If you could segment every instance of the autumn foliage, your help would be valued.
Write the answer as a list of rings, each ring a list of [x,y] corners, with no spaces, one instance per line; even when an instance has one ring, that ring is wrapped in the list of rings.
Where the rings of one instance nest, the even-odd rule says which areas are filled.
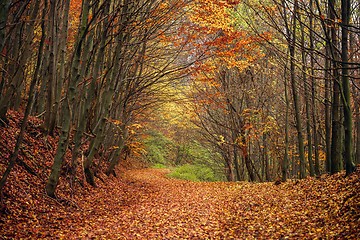
[[[126,239],[261,239],[288,238],[292,239],[337,238],[355,239],[359,237],[360,197],[360,171],[344,179],[344,172],[331,176],[324,175],[319,178],[310,178],[278,184],[268,183],[255,184],[242,182],[236,183],[198,183],[169,179],[165,175],[169,170],[141,169],[126,170],[123,164],[118,178],[102,176],[107,183],[99,182],[97,189],[85,184],[84,189],[77,186],[69,187],[65,178],[60,182],[58,200],[47,197],[44,191],[44,177],[48,174],[56,138],[43,139],[39,126],[39,120],[31,118],[19,161],[11,176],[4,192],[6,197],[0,217],[0,233],[3,238],[38,238],[47,239],[60,238],[67,239],[90,238]],[[2,170],[15,132],[18,128],[19,113],[11,112],[9,117],[10,127],[2,129],[0,144],[1,154],[0,166]]]
[[[102,0],[25,1],[1,0],[0,8],[0,239],[360,239],[360,124],[359,63],[358,6],[349,0],[336,1],[300,0],[269,1],[209,0]],[[191,181],[177,180],[173,176]]]

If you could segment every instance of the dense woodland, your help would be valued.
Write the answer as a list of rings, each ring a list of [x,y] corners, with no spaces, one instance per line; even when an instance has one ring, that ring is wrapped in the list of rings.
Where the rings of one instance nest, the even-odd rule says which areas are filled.
[[[8,1],[1,2],[0,37],[1,60],[0,109],[1,126],[7,127],[7,111],[23,109],[25,113],[15,147],[1,181],[1,190],[17,157],[29,115],[41,118],[44,137],[60,131],[53,165],[46,187],[48,195],[54,196],[62,166],[66,165],[75,183],[80,167],[85,172],[87,181],[95,186],[94,174],[103,166],[107,175],[111,174],[120,160],[130,154],[149,155],[146,144],[151,136],[159,134],[171,141],[172,145],[159,146],[174,153],[166,155],[168,163],[176,164],[191,163],[195,159],[187,154],[192,145],[197,144],[209,157],[198,160],[203,164],[214,165],[223,172],[228,180],[270,181],[279,178],[297,178],[337,172],[344,168],[349,175],[360,160],[359,65],[359,2],[353,1],[210,1],[206,0],[192,1],[175,0],[169,1],[144,0],[104,1],[95,0],[83,1]],[[100,162],[94,162],[94,156],[100,156]]]
[[[213,181],[284,182],[288,179],[299,179],[337,173],[344,170],[347,177],[351,176],[360,160],[360,0],[242,0],[60,0],[1,0],[0,6],[0,135],[1,206],[11,198],[12,185],[21,179],[16,166],[21,167],[35,179],[41,179],[42,188],[50,198],[57,199],[58,194],[78,188],[102,186],[108,181],[111,186],[115,186],[111,175],[119,177],[118,165],[131,159],[149,166],[179,168],[172,176],[195,181]],[[352,193],[344,198],[343,207],[352,199],[358,195]],[[59,192],[60,178],[66,182]],[[290,191],[291,186],[286,185],[283,193]]]

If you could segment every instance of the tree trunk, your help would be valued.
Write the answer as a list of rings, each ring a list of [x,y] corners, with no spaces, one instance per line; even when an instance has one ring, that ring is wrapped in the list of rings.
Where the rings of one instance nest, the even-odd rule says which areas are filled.
[[[120,158],[120,155],[125,146],[127,138],[128,138],[128,130],[126,122],[127,122],[127,118],[125,113],[122,113],[121,120],[122,121],[119,132],[119,138],[116,143],[117,149],[116,149],[114,154],[110,160],[109,166],[108,167],[105,173],[109,176],[112,173],[119,162]]]
[[[8,123],[6,116],[9,109],[14,102],[14,97],[17,90],[20,85],[21,85],[22,81],[23,70],[18,61],[21,62],[22,55],[20,51],[21,49],[23,34],[20,33],[14,36],[11,40],[13,43],[10,50],[10,46],[6,51],[10,51],[9,57],[16,60],[14,61],[10,60],[7,64],[7,69],[5,69],[5,78],[9,79],[7,85],[5,79],[5,89],[4,94],[0,95],[0,115],[1,123],[3,122]],[[20,32],[20,29],[23,28],[23,23],[19,23],[15,28]]]
[[[287,171],[289,163],[289,156],[288,152],[289,146],[289,129],[288,131],[289,126],[289,122],[288,118],[289,114],[289,103],[286,77],[286,72],[287,66],[284,71],[284,91],[286,107],[285,112],[285,149],[284,156],[282,160],[282,181],[285,182],[287,178]]]
[[[233,172],[233,168],[231,162],[231,161],[225,153],[222,153],[222,155],[225,161],[226,167],[226,176],[228,181],[231,182],[235,181],[234,173]]]
[[[82,136],[86,128],[86,122],[90,114],[91,102],[96,99],[96,83],[98,79],[104,59],[106,38],[107,34],[108,22],[106,18],[104,21],[104,28],[100,29],[101,37],[99,49],[97,55],[93,69],[92,77],[89,88],[88,87],[87,92],[85,98],[84,108],[79,117],[79,122],[76,133],[74,139],[74,147],[72,153],[72,175],[74,175],[76,171],[77,165],[77,158],[79,154],[80,145]],[[90,176],[89,169],[88,165],[86,165],[86,175],[88,178],[88,180],[94,187],[95,183],[93,177]],[[106,3],[103,15],[105,16],[108,14],[109,8],[109,3]]]
[[[300,111],[300,105],[298,97],[298,92],[297,94],[298,89],[295,77],[296,77],[295,68],[295,57],[296,35],[296,21],[298,9],[298,4],[297,0],[295,0],[293,13],[294,13],[293,19],[291,40],[289,44],[290,60],[290,79],[291,83],[293,100],[294,104],[295,118],[296,127],[298,140],[298,147],[300,163],[299,176],[301,179],[306,176],[305,167],[304,141],[303,140],[302,125]]]
[[[115,87],[119,81],[122,81],[123,75],[123,69],[120,67],[124,57],[122,53],[123,47],[126,41],[124,33],[120,31],[120,33],[116,39],[116,46],[114,51],[110,50],[108,54],[108,65],[111,70],[107,77],[106,84],[104,92],[102,96],[97,103],[99,113],[97,114],[99,121],[97,126],[95,130],[95,138],[91,142],[89,147],[88,152],[84,165],[84,169],[88,182],[92,185],[96,184],[92,180],[94,177],[91,168],[93,164],[93,160],[94,156],[105,137],[104,132],[111,105],[111,101],[115,92]],[[127,23],[126,17],[128,13],[128,1],[126,0],[124,6],[121,11],[122,19],[121,17],[122,26],[120,27],[124,28]]]
[[[351,98],[350,94],[349,71],[349,67],[348,60],[349,62],[348,49],[349,51],[348,42],[348,37],[349,33],[348,28],[350,20],[350,8],[351,0],[341,0],[342,32],[342,42],[341,40],[342,50],[341,56],[342,62],[342,97],[344,116],[344,127],[345,131],[344,148],[344,154],[346,174],[348,175],[355,171],[355,166],[353,162],[353,150],[352,127],[352,119]]]
[[[38,79],[42,56],[43,56],[43,48],[45,40],[45,35],[44,28],[41,29],[43,29],[38,51],[37,61],[30,86],[27,105],[25,111],[23,119],[21,123],[20,131],[16,141],[15,148],[11,156],[8,166],[3,175],[0,182],[0,199],[2,196],[2,191],[8,177],[12,169],[13,168],[18,157],[18,153],[22,143],[29,114],[30,114],[33,101],[34,101],[35,89]],[[44,24],[44,20],[42,20],[42,24]]]
[[[53,106],[55,93],[56,73],[57,58],[56,57],[57,50],[56,49],[57,44],[56,43],[56,20],[57,10],[56,12],[57,7],[56,0],[50,0],[50,9],[49,18],[50,18],[48,31],[49,31],[48,37],[49,41],[49,59],[47,68],[46,73],[47,90],[46,105],[46,109],[44,123],[44,129],[47,134],[53,135],[53,128],[50,132],[50,127],[52,115],[57,114],[53,112]]]
[[[249,176],[251,182],[254,182],[256,180],[254,171],[247,149],[247,145],[245,137],[243,133],[242,132],[241,142],[242,144],[241,148],[243,156],[248,173],[248,177]]]
[[[8,11],[10,6],[11,0],[2,0],[0,3],[0,53],[4,52],[3,51],[4,46],[6,37],[6,26],[8,15]],[[1,115],[0,118],[2,117]]]
[[[57,75],[55,84],[54,101],[53,105],[52,112],[49,125],[49,131],[52,135],[56,126],[58,117],[58,113],[60,106],[60,102],[62,94],[63,85],[66,77],[65,74],[66,59],[67,43],[68,26],[69,14],[70,0],[64,0],[63,3],[63,9],[62,14],[59,20],[61,24],[60,34],[59,34],[61,41],[58,42],[58,53],[57,62],[59,66],[57,71]]]
[[[357,99],[355,102],[355,109],[356,119],[355,117],[356,129],[356,163],[359,164],[360,164],[360,112],[359,108],[360,108],[359,100],[360,102],[359,95]]]
[[[237,152],[238,150],[236,145],[234,145],[233,148],[233,159],[234,165],[236,176],[236,180],[239,181],[241,180],[240,168],[238,160],[238,152]]]
[[[83,43],[88,29],[87,23],[88,19],[89,11],[90,0],[83,2],[81,20],[77,41],[74,58],[72,64],[67,95],[62,110],[63,118],[62,127],[54,160],[50,176],[46,185],[46,193],[51,197],[55,197],[55,192],[58,182],[60,175],[61,166],[67,149],[71,124],[72,117],[71,110],[71,106],[73,105],[76,93],[76,89],[79,78],[79,69]]]
[[[325,134],[326,156],[326,160],[325,164],[326,164],[325,168],[327,173],[331,173],[331,141],[332,137],[331,135],[332,131],[332,127],[331,125],[332,121],[331,108],[331,88],[332,90],[331,82],[329,76],[330,66],[330,62],[328,59],[330,58],[328,42],[326,47],[325,66],[324,76],[325,88]]]
[[[337,38],[335,26],[336,15],[335,10],[335,0],[328,0],[329,8],[329,17],[333,23],[330,30],[331,33],[330,38],[331,38],[330,51],[332,55],[333,82],[333,88],[332,111],[332,129],[331,152],[331,167],[330,171],[332,174],[340,171],[341,167],[340,168],[342,150],[341,133],[342,126],[341,121],[341,115],[340,111],[341,107],[340,96],[340,88],[341,90],[340,82],[340,78],[338,70],[339,69],[337,47],[338,43]]]
[[[310,106],[310,102],[309,91],[310,93],[309,85],[307,82],[307,71],[306,54],[305,42],[304,25],[301,21],[301,17],[298,18],[300,18],[301,40],[301,45],[302,67],[302,74],[304,90],[305,100],[306,122],[306,127],[308,144],[308,156],[309,170],[310,176],[314,176],[314,170],[312,144],[312,138],[311,125]]]
[[[309,4],[310,6],[309,22],[310,28],[309,38],[310,44],[310,60],[311,74],[310,78],[311,82],[311,93],[312,115],[313,132],[314,148],[315,165],[314,167],[315,175],[318,176],[320,175],[320,170],[319,149],[318,133],[317,120],[318,117],[317,112],[316,96],[317,86],[315,76],[315,62],[314,53],[315,49],[314,42],[314,26],[313,15],[312,13],[314,12],[313,5],[313,0],[310,0]]]
[[[266,133],[264,133],[263,138],[263,142],[264,146],[263,151],[263,156],[265,168],[265,180],[267,181],[271,181],[270,172],[269,161],[268,154],[267,137]]]

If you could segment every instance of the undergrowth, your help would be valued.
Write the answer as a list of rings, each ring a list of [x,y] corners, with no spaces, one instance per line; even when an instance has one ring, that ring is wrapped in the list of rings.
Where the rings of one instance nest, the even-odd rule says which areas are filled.
[[[173,169],[168,175],[168,177],[198,182],[204,181],[205,182],[209,182],[219,181],[223,180],[221,179],[217,176],[216,175],[212,169],[206,166],[202,165],[198,165],[184,164],[186,165],[179,166]]]

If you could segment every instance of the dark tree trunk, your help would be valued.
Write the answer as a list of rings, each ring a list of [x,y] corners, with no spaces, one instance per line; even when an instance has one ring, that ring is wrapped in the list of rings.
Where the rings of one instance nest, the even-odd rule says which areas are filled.
[[[298,97],[298,88],[295,77],[296,77],[295,68],[295,56],[296,36],[297,16],[298,8],[298,4],[297,0],[295,0],[293,13],[294,13],[293,19],[292,30],[291,40],[289,44],[290,60],[290,80],[291,84],[292,92],[294,107],[295,120],[297,133],[298,143],[298,147],[300,162],[299,176],[301,179],[306,176],[304,146],[304,142],[303,138],[302,127],[299,98]]]
[[[330,171],[332,174],[341,171],[342,152],[341,129],[342,131],[341,115],[340,88],[341,90],[340,82],[339,67],[338,61],[339,59],[337,49],[338,44],[336,31],[335,26],[336,15],[335,10],[335,0],[329,0],[328,3],[329,14],[329,18],[333,21],[330,31],[330,37],[331,41],[330,46],[330,51],[332,55],[333,82],[333,87],[332,110],[332,126],[331,159],[331,167]]]
[[[349,33],[348,28],[350,20],[350,8],[351,0],[341,0],[342,32],[342,42],[341,40],[342,50],[341,56],[342,62],[342,97],[344,116],[344,127],[345,131],[344,148],[344,155],[346,174],[348,175],[355,171],[355,166],[353,160],[353,155],[352,122],[352,118],[351,99],[349,77],[349,66],[348,62],[349,60],[348,51],[349,51],[348,40]]]
[[[90,0],[83,2],[81,21],[75,49],[75,53],[74,58],[72,63],[71,72],[68,89],[67,95],[62,110],[63,118],[62,127],[54,160],[50,176],[46,185],[46,193],[51,197],[55,197],[55,192],[58,182],[60,175],[61,166],[68,147],[71,124],[72,119],[71,108],[74,102],[76,91],[77,84],[79,80],[79,69],[82,50],[84,39],[85,39],[88,27],[88,20]]]
[[[28,97],[29,95],[28,100],[25,111],[23,119],[21,123],[20,131],[16,141],[15,148],[11,156],[9,161],[8,166],[3,175],[0,182],[0,199],[2,196],[2,191],[8,177],[12,169],[13,168],[18,157],[18,153],[22,143],[29,114],[30,114],[32,105],[34,100],[35,90],[36,85],[38,81],[38,77],[41,63],[41,60],[43,56],[43,50],[45,39],[45,35],[44,28],[41,29],[43,29],[39,46],[38,51],[37,60],[35,68],[31,82]],[[44,24],[44,20],[42,20],[42,24]]]

